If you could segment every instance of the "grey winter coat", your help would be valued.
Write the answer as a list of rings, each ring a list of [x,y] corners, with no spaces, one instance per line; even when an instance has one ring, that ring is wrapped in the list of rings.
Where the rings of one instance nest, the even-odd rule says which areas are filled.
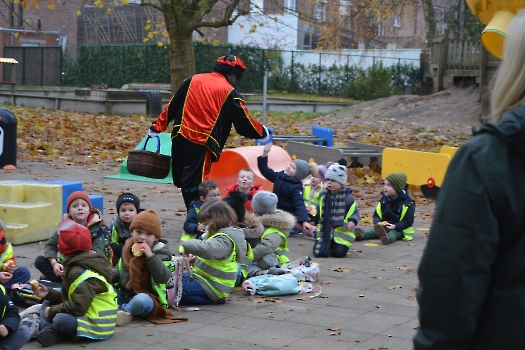
[[[477,135],[459,149],[450,164],[437,201],[437,206],[427,245],[420,264],[418,274],[420,281],[417,298],[420,308],[420,327],[414,339],[415,349],[451,350],[458,349],[523,349],[525,342],[525,216],[525,180],[525,105],[505,113],[501,121],[483,126]]]
[[[232,241],[223,235],[217,235],[210,239],[205,239],[201,240],[195,239],[182,242],[182,245],[185,253],[190,254],[206,259],[214,259],[223,260],[229,257],[234,247]],[[225,233],[235,241],[236,251],[236,260],[239,264],[246,255],[247,251],[247,244],[244,237],[244,232],[240,229],[231,227],[219,229],[219,232]],[[197,276],[195,276],[195,281],[201,285],[211,300],[219,300],[217,296],[207,283]]]

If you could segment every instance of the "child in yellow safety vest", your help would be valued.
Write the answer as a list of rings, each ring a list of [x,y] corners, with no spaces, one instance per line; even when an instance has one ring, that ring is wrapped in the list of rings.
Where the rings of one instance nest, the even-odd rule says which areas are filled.
[[[195,257],[193,270],[191,278],[186,278],[183,284],[181,303],[195,304],[199,305],[222,304],[226,303],[226,298],[234,288],[239,272],[239,265],[245,256],[246,258],[247,246],[242,229],[236,228],[238,221],[235,211],[224,201],[214,201],[203,205],[198,216],[199,221],[206,225],[207,230],[202,236],[202,240],[193,239],[182,242],[185,257]]]
[[[146,319],[153,323],[162,324],[179,322],[180,319],[176,318],[168,308],[166,285],[172,275],[170,269],[172,254],[168,242],[162,238],[161,221],[154,210],[149,209],[137,214],[130,226],[131,237],[125,242],[121,258],[118,263],[113,269],[113,276],[112,281],[117,287],[118,302],[120,309],[118,313],[117,325],[123,325],[129,323],[135,317]]]
[[[182,245],[183,242],[193,239],[200,239],[205,230],[205,225],[204,225],[198,221],[198,216],[201,206],[210,199],[220,198],[220,191],[218,186],[213,180],[207,180],[198,185],[199,200],[193,201],[188,209],[186,219],[183,226],[184,231],[180,239],[179,252],[181,255],[184,251]]]
[[[44,300],[40,309],[40,330],[36,338],[39,343],[46,347],[55,345],[62,342],[68,338],[76,336],[96,340],[104,340],[109,338],[114,332],[117,316],[117,307],[116,294],[112,286],[108,283],[112,276],[111,268],[106,258],[103,254],[91,251],[92,241],[89,229],[68,218],[58,225],[58,247],[60,254],[66,258],[64,262],[64,275],[61,291],[53,289],[41,284],[36,288],[32,285],[34,294]]]
[[[0,283],[5,289],[9,296],[12,284],[23,284],[28,282],[30,278],[30,272],[28,268],[20,266],[17,266],[12,245],[7,241],[5,236],[7,229],[7,227],[1,218],[0,221]]]
[[[355,240],[354,229],[358,222],[358,208],[357,203],[352,195],[352,189],[346,186],[348,175],[346,166],[337,163],[333,163],[328,169],[325,174],[326,184],[326,189],[320,194],[318,205],[317,204],[319,223],[315,236],[316,240],[313,250],[316,257],[333,257],[340,258],[345,257],[349,249]]]
[[[411,197],[406,191],[407,185],[407,176],[401,172],[389,174],[385,179],[384,187],[384,191],[373,215],[374,224],[374,228],[370,230],[364,231],[360,228],[355,229],[356,240],[380,239],[383,245],[387,245],[397,240],[402,239],[408,241],[412,240],[414,231],[413,225],[415,214],[415,203]]]
[[[260,237],[257,245],[252,249],[253,255],[253,262],[248,271],[249,277],[268,273],[273,274],[278,274],[282,272],[278,269],[289,261],[288,252],[289,252],[286,232],[295,225],[295,217],[288,212],[277,210],[277,205],[278,199],[276,194],[266,191],[259,191],[253,198],[252,205],[254,213],[264,227],[264,231]]]

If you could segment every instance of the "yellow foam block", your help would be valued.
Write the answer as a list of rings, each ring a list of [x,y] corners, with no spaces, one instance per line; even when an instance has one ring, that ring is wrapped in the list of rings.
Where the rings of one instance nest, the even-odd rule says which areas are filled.
[[[20,202],[25,200],[25,191],[23,183],[16,183],[9,181],[0,181],[0,201],[11,202]]]
[[[384,178],[391,173],[402,172],[406,174],[408,179],[407,183],[411,185],[421,186],[427,184],[428,178],[433,178],[436,185],[441,187],[451,158],[449,154],[440,153],[424,152],[409,150],[390,148],[383,149],[383,160],[382,177]]]
[[[0,210],[2,214],[2,218],[8,227],[6,234],[6,238],[13,244],[20,244],[38,241],[48,239],[56,229],[62,218],[62,186],[53,184],[23,183],[19,183],[13,182],[10,189],[8,184],[2,183],[2,189],[7,189],[13,193],[9,198],[18,199],[15,201],[0,201]],[[21,198],[25,200],[17,200]]]
[[[440,150],[440,153],[447,154],[452,158],[459,149],[458,147],[442,146]]]

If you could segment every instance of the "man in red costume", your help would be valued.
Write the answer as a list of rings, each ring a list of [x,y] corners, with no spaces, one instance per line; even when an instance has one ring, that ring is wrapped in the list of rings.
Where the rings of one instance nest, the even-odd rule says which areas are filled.
[[[232,87],[233,82],[241,80],[246,67],[240,58],[230,54],[219,58],[213,68],[213,72],[197,74],[185,80],[149,130],[148,134],[153,137],[165,130],[170,122],[174,122],[174,127],[172,133],[172,172],[174,185],[180,188],[187,208],[193,200],[199,199],[198,185],[209,177],[212,162],[217,162],[231,130],[232,124],[240,135],[250,138],[259,139],[263,142],[267,141],[270,136],[268,129],[251,117],[240,94]]]

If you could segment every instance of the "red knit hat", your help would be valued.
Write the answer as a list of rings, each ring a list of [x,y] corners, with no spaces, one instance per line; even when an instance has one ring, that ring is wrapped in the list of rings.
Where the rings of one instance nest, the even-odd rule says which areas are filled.
[[[76,199],[82,199],[86,201],[88,203],[89,207],[89,211],[91,212],[92,208],[92,204],[90,199],[86,193],[81,191],[76,191],[69,195],[68,200],[67,198],[66,213],[69,214],[69,209],[72,202]]]
[[[58,229],[58,249],[61,254],[67,257],[76,255],[81,252],[86,252],[90,250],[92,245],[91,233],[85,226],[81,225],[70,219],[66,219],[59,224]]]

